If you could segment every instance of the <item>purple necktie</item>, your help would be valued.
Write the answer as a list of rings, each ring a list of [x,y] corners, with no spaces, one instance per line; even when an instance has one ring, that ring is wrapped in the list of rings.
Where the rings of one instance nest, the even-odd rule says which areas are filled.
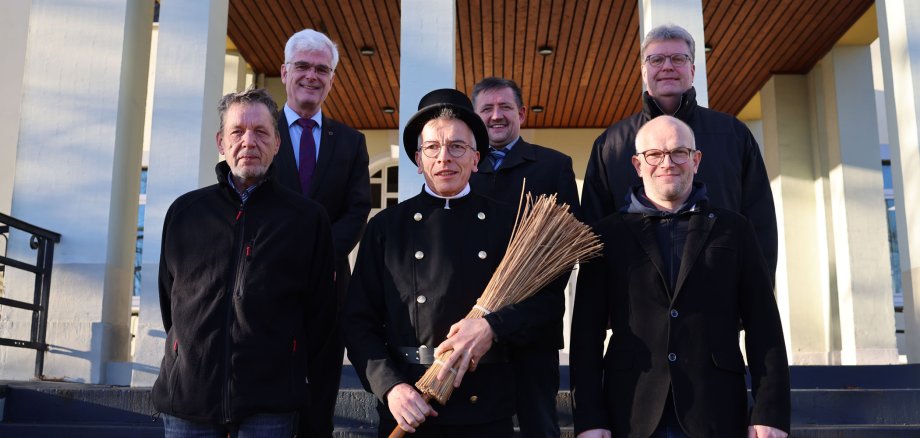
[[[316,162],[316,147],[313,135],[312,130],[316,123],[313,119],[305,118],[301,118],[296,121],[303,129],[300,140],[299,159],[299,178],[303,195],[309,195],[311,181]]]

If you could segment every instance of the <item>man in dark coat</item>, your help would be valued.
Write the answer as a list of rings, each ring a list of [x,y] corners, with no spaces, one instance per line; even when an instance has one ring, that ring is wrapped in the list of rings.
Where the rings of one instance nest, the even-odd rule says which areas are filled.
[[[558,319],[557,310],[528,305],[528,301],[542,299],[543,291],[518,304],[492,310],[483,318],[464,319],[484,290],[504,254],[513,224],[514,208],[471,192],[468,180],[480,163],[479,156],[488,152],[488,134],[467,97],[455,89],[434,90],[421,99],[418,112],[408,121],[403,136],[404,147],[426,179],[421,193],[372,217],[361,244],[344,314],[344,327],[349,356],[366,389],[378,397],[379,436],[386,436],[396,425],[421,437],[509,436],[513,433],[512,416],[514,412],[514,370],[507,356],[507,345],[514,342],[522,332]],[[412,386],[434,361],[435,352],[454,351],[441,373],[456,372],[456,389],[446,405],[434,409]]]
[[[282,143],[276,162],[276,177],[281,184],[321,204],[330,218],[335,249],[337,309],[343,305],[351,273],[348,256],[360,239],[371,207],[367,149],[364,135],[354,129],[323,115],[321,107],[333,84],[339,56],[335,44],[325,35],[308,28],[293,35],[285,46],[285,62],[281,67],[282,80],[286,87],[287,101],[278,119],[278,128],[281,133]],[[344,354],[344,344],[336,324],[332,337],[316,359],[326,371],[328,378],[310,385],[311,403],[301,411],[300,437],[331,437],[333,430],[333,418]]]
[[[579,438],[622,437],[730,437],[785,438],[790,428],[790,393],[788,367],[781,322],[772,291],[772,281],[750,222],[736,213],[708,205],[706,185],[692,181],[704,154],[696,149],[691,128],[674,117],[662,116],[644,125],[637,134],[633,167],[643,182],[632,189],[630,205],[595,224],[605,248],[602,258],[581,264],[572,330],[571,377],[576,432]],[[738,341],[739,320],[743,326],[754,404],[748,411],[744,363]],[[613,331],[604,355],[604,341],[608,326]]]
[[[474,86],[472,99],[475,110],[487,127],[490,145],[489,157],[469,179],[473,191],[512,205],[519,204],[523,184],[535,196],[542,194],[557,194],[557,201],[569,205],[576,218],[580,215],[577,188],[570,157],[558,151],[526,142],[520,135],[520,128],[526,116],[521,90],[514,81],[489,76]],[[569,276],[566,275],[550,284],[544,302],[534,301],[534,305],[538,304],[558,313],[558,319],[524,334],[519,347],[510,348],[510,359],[515,368],[517,416],[521,434],[526,437],[558,437],[560,433],[555,399],[559,389],[559,349],[563,347],[562,319],[565,306],[564,290]]]
[[[278,108],[264,89],[225,95],[219,106],[221,126],[217,136],[218,149],[227,159],[217,165],[218,184],[182,195],[170,206],[164,221],[159,278],[160,305],[166,335],[165,356],[151,395],[157,410],[163,413],[166,436],[224,437],[233,435],[290,437],[294,429],[296,413],[306,395],[307,383],[329,379],[313,362],[312,353],[327,341],[332,322],[334,269],[330,224],[321,206],[277,184],[271,177],[273,159],[279,148],[280,139],[275,123]]]
[[[663,115],[671,115],[690,125],[707,159],[700,168],[697,180],[707,184],[711,205],[740,213],[752,222],[771,273],[776,271],[778,246],[776,217],[770,183],[757,143],[745,125],[732,116],[698,106],[692,85],[695,69],[693,64],[695,43],[691,35],[683,28],[673,25],[664,25],[652,29],[645,38],[641,50],[642,59],[641,74],[647,90],[643,95],[643,110],[612,125],[595,141],[585,174],[582,196],[582,209],[587,223],[593,224],[628,204],[629,190],[639,181],[631,167],[631,157],[635,149],[635,136],[638,129],[653,118]]]

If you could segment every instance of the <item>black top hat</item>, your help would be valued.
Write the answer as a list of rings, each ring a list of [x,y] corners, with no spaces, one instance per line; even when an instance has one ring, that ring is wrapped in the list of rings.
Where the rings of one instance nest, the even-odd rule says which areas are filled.
[[[476,143],[477,150],[483,158],[489,153],[489,139],[486,126],[475,112],[471,102],[467,96],[455,89],[438,89],[430,92],[421,98],[418,111],[408,121],[403,132],[403,145],[408,156],[416,166],[415,155],[418,145],[418,138],[425,125],[431,120],[437,117],[444,108],[451,108],[458,118],[465,123],[472,130]]]

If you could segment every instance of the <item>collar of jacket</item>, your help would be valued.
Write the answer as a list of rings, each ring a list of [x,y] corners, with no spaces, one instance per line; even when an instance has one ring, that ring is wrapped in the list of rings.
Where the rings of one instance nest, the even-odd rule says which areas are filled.
[[[215,171],[218,183],[222,187],[230,192],[239,199],[239,194],[236,190],[236,188],[231,186],[228,181],[228,176],[231,170],[226,161],[220,161],[215,167]],[[251,195],[258,191],[259,188],[269,185],[274,184],[273,180],[274,168],[275,166],[273,162],[269,167],[264,176],[262,181],[259,186]]]
[[[692,87],[682,94],[679,106],[673,116],[685,122],[691,117],[697,106],[695,88],[691,86]],[[647,121],[654,118],[665,114],[651,95],[645,90],[642,95],[643,97],[643,113]]]
[[[455,198],[445,198],[434,196],[428,193],[423,185],[419,195],[418,194],[419,199],[432,206],[442,208],[447,205],[451,208],[464,205],[473,195],[472,190],[463,196]]]
[[[691,192],[687,200],[677,211],[673,213],[659,210],[648,200],[644,193],[643,185],[640,183],[634,186],[630,191],[627,197],[627,204],[621,210],[621,212],[631,214],[640,214],[647,217],[659,217],[664,218],[678,216],[700,212],[708,202],[707,188],[703,182],[695,181]]]

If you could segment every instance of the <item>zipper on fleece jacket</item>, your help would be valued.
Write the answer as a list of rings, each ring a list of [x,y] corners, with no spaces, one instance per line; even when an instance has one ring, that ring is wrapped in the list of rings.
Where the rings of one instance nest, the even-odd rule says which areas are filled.
[[[245,205],[241,203],[235,218],[237,231],[237,236],[236,241],[239,242],[239,249],[236,254],[234,274],[232,279],[230,288],[227,292],[226,309],[227,307],[226,318],[225,349],[225,365],[223,370],[225,385],[223,392],[222,410],[224,423],[228,423],[232,422],[230,405],[231,379],[230,367],[231,369],[233,312],[234,300],[237,290],[241,288],[241,278],[247,250],[247,246],[244,242],[245,232]]]

